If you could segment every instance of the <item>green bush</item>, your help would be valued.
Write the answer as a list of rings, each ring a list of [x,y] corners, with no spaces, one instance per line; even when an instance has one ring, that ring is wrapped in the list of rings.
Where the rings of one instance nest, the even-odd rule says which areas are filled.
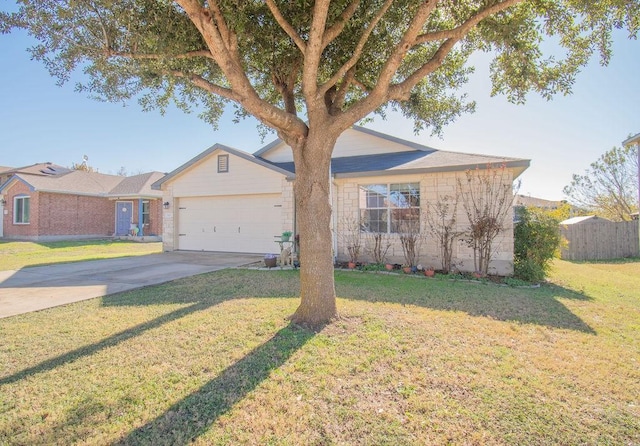
[[[514,277],[531,282],[538,282],[544,280],[549,270],[552,261],[558,254],[562,239],[559,226],[560,220],[548,211],[533,207],[526,207],[518,210],[518,221],[514,227]]]

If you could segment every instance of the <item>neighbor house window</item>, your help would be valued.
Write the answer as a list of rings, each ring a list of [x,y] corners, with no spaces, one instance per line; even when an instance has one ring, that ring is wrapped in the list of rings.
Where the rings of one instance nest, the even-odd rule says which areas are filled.
[[[420,183],[398,183],[396,184],[377,184],[360,186],[360,217],[361,229],[366,232],[399,233],[420,228]]]
[[[142,220],[144,225],[148,225],[150,221],[150,216],[149,212],[150,208],[150,202],[148,201],[143,201],[142,204]]]
[[[19,224],[28,224],[30,221],[30,198],[25,196],[21,197],[14,197],[14,223]]]
[[[218,155],[218,173],[225,173],[229,171],[229,155]]]

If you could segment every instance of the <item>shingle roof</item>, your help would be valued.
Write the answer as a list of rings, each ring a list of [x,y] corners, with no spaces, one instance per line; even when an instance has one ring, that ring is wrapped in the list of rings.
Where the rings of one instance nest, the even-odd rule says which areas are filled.
[[[6,189],[12,181],[21,181],[29,186],[32,190],[36,191],[69,194],[108,197],[116,197],[121,195],[134,196],[162,197],[159,193],[151,190],[150,184],[164,175],[158,172],[153,172],[132,177],[126,177],[76,170],[72,170],[67,173],[49,176],[36,174],[22,173],[15,174],[12,179],[1,188]]]
[[[110,191],[110,195],[117,195],[121,196],[130,195],[161,196],[157,191],[152,190],[151,185],[162,178],[164,174],[160,172],[150,172],[147,173],[124,178],[119,184]]]
[[[13,170],[13,168],[11,167],[4,166],[0,166],[0,174]]]
[[[48,162],[43,163],[38,163],[26,166],[15,168],[8,168],[4,171],[0,167],[0,173],[20,173],[38,175],[57,175],[67,173],[73,170],[59,165]]]
[[[484,155],[450,152],[432,149],[428,150],[419,150],[404,152],[336,158],[332,159],[331,164],[332,173],[337,177],[361,176],[365,174],[373,175],[388,174],[401,174],[421,172],[437,172],[465,170],[471,168],[504,164],[508,167],[525,169],[529,164],[529,160],[514,158],[499,157]],[[270,163],[276,166],[295,174],[294,162],[285,163]]]

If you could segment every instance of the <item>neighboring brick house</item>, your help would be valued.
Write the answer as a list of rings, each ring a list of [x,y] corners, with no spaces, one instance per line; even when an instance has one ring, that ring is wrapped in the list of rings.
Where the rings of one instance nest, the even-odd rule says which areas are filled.
[[[151,189],[151,185],[165,174],[153,172],[126,177],[62,168],[49,163],[44,163],[8,171],[0,172],[0,202],[2,213],[2,223],[0,227],[0,237],[7,239],[21,239],[41,241],[130,235],[136,233],[140,236],[162,235],[162,207],[161,194]]]

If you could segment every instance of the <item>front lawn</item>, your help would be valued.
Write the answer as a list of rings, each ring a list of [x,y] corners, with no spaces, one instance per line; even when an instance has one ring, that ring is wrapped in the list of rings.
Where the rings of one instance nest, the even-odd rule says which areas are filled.
[[[514,445],[599,444],[640,444],[640,261],[614,264],[579,264],[557,261],[552,284],[531,290],[486,284],[356,272],[336,272],[341,318],[316,333],[288,325],[287,318],[298,305],[297,271],[226,270],[134,291],[0,320],[0,444],[17,445],[81,444],[218,445],[307,445],[510,444]]]
[[[106,240],[65,241],[53,242],[0,241],[0,271],[9,270],[15,270],[30,266],[46,265],[50,264],[130,256],[143,255],[162,252],[162,242],[141,243],[119,240]]]

